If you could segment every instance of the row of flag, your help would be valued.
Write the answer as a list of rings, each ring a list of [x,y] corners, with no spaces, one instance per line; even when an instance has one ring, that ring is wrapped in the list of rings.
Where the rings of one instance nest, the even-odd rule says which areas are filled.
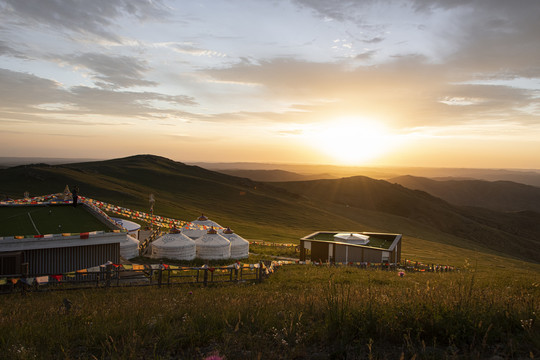
[[[35,284],[39,285],[43,285],[51,283],[59,283],[67,280],[74,279],[77,275],[82,276],[93,274],[103,274],[104,269],[107,265],[111,265],[116,271],[134,271],[157,270],[167,270],[176,275],[183,271],[187,271],[208,270],[212,272],[218,272],[227,273],[234,269],[238,270],[242,269],[251,270],[262,268],[268,273],[273,272],[275,268],[285,263],[283,262],[274,262],[268,267],[263,263],[245,264],[237,263],[226,266],[218,267],[211,267],[204,265],[201,267],[189,267],[176,265],[160,264],[149,264],[145,265],[139,264],[117,264],[111,263],[89,268],[60,274],[39,276],[35,277],[0,277],[0,285],[16,284],[20,282],[26,285],[31,286]]]
[[[270,265],[266,266],[264,262],[248,264],[235,263],[227,266],[217,267],[213,267],[205,265],[201,267],[189,267],[177,265],[161,264],[116,264],[112,263],[65,273],[54,275],[47,275],[35,277],[20,277],[0,278],[0,285],[16,284],[20,282],[27,285],[31,286],[35,284],[42,285],[52,283],[57,283],[74,278],[78,275],[99,274],[103,274],[103,269],[106,265],[110,265],[118,271],[166,270],[175,275],[179,274],[183,271],[209,270],[211,272],[217,272],[226,273],[232,270],[248,269],[252,271],[261,268],[267,275],[272,273],[281,266],[294,264],[301,265],[328,266],[328,263],[313,262],[309,260],[304,261],[282,260],[277,261],[272,261]],[[396,264],[410,271],[426,272],[427,271],[452,271],[457,269],[455,267],[446,265],[427,265],[406,259],[404,264]],[[334,266],[353,266],[379,269],[391,266],[385,263],[348,262],[339,262],[331,264]]]
[[[180,229],[180,228],[189,229],[208,229],[208,227],[203,225],[194,224],[190,222],[147,213],[141,211],[133,210],[115,205],[89,198],[81,197],[82,201],[87,204],[92,205],[101,210],[135,220],[143,221],[157,226],[163,228],[171,229],[175,228]]]
[[[282,247],[295,247],[299,246],[298,244],[286,243],[278,243],[262,241],[250,241],[250,244],[257,245],[265,246]]]

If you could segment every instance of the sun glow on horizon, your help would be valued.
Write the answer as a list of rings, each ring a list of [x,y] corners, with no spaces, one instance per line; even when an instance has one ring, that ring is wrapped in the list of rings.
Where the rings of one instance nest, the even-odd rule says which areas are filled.
[[[358,117],[348,117],[321,124],[305,132],[306,138],[312,147],[333,158],[340,163],[350,165],[359,165],[371,162],[391,150],[397,145],[397,141],[393,137],[390,132],[382,123]]]

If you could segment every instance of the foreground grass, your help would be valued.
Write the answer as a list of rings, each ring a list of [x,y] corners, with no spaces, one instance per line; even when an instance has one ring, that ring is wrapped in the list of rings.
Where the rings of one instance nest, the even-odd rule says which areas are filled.
[[[508,357],[540,357],[540,327],[538,323],[540,287],[535,273],[526,273],[514,278],[505,278],[499,274],[469,271],[442,274],[422,273],[408,273],[402,278],[393,272],[362,270],[351,268],[319,267],[292,265],[282,268],[262,284],[200,288],[196,287],[156,288],[134,288],[65,292],[17,294],[0,297],[0,353],[11,359],[45,358],[64,359],[78,358],[87,359],[179,358],[200,359],[215,353],[230,359],[254,359],[303,358],[307,359],[348,358],[398,359],[414,357],[418,359]],[[73,303],[69,311],[63,304],[64,297]]]

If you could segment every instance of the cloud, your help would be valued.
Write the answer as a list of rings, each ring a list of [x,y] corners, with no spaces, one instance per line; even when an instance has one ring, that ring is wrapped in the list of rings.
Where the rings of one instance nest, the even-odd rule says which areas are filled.
[[[21,52],[8,45],[8,43],[2,40],[0,40],[0,56],[4,55],[5,56],[10,56],[23,59],[27,59],[27,56]]]
[[[97,53],[82,53],[84,54],[60,56],[59,59],[77,68],[82,67],[89,69],[92,73],[91,75],[97,85],[106,88],[123,88],[137,86],[156,86],[157,82],[149,81],[144,79],[144,74],[150,70],[148,63],[144,60],[128,56],[116,56]]]
[[[121,117],[154,118],[158,114],[165,115],[169,117],[188,117],[192,115],[178,110],[178,106],[193,106],[197,104],[194,98],[183,95],[170,95],[152,92],[115,91],[108,89],[103,89],[80,86],[65,89],[57,82],[41,78],[34,75],[22,73],[4,69],[0,69],[0,81],[3,85],[0,89],[0,108],[4,113],[2,118],[16,118],[22,116],[35,115],[70,114],[85,115],[89,114],[104,115],[113,115]],[[55,106],[46,106],[51,103]],[[154,104],[159,101],[159,106]],[[18,113],[27,115],[16,115]]]
[[[153,117],[152,113],[167,113],[178,117],[183,112],[166,108],[159,108],[151,105],[153,101],[159,101],[175,105],[183,105],[192,106],[196,104],[195,100],[188,96],[178,95],[174,96],[151,92],[141,92],[113,91],[82,86],[78,86],[70,89],[71,94],[76,100],[78,105],[83,113],[90,114],[101,114],[122,116]]]
[[[163,4],[161,0],[102,0],[80,1],[44,0],[1,0],[4,4],[3,10],[5,18],[17,18],[22,24],[44,26],[55,28],[59,27],[77,33],[94,36],[114,42],[121,43],[121,38],[108,29],[114,26],[119,18],[126,16],[133,17],[141,21],[160,19],[167,17],[169,11]]]
[[[163,137],[182,142],[199,142],[205,140],[205,138],[200,136],[194,136],[182,134],[164,134]],[[212,139],[213,142],[216,139]]]
[[[471,121],[515,119],[523,112],[523,108],[536,106],[538,101],[533,91],[499,84],[481,85],[464,82],[472,77],[470,73],[457,77],[443,64],[432,64],[424,56],[412,55],[396,57],[390,62],[373,66],[360,66],[352,68],[347,64],[331,63],[316,63],[291,59],[273,59],[254,64],[239,63],[232,67],[206,70],[205,74],[218,81],[236,81],[240,83],[258,84],[263,94],[274,103],[289,103],[288,111],[254,113],[240,112],[227,119],[259,121],[286,121],[300,123],[330,120],[337,117],[354,115],[384,120],[396,127],[412,127],[424,124],[448,124],[456,122]],[[477,99],[468,106],[451,106],[444,102],[449,99]]]
[[[307,8],[312,10],[324,19],[331,19],[341,21],[348,19],[351,19],[352,15],[356,13],[358,8],[363,6],[358,1],[352,0],[344,0],[337,2],[335,1],[331,2],[323,0],[294,0],[292,1],[302,8]]]
[[[171,48],[177,52],[194,56],[209,57],[224,57],[228,56],[224,53],[212,50],[197,47],[190,43],[169,43],[164,45]]]
[[[355,56],[355,59],[360,60],[369,60],[373,58],[376,55],[377,51],[373,50],[369,50],[371,51],[366,51]]]
[[[3,86],[0,86],[0,108],[5,109],[19,110],[41,104],[48,103],[66,103],[70,101],[71,95],[63,89],[59,83],[48,79],[44,79],[31,74],[22,73],[0,68],[0,82]]]
[[[295,129],[291,130],[279,130],[277,133],[282,136],[296,136],[301,135],[305,132],[301,129]]]
[[[380,36],[377,36],[372,38],[364,40],[364,42],[370,44],[379,43],[385,40],[385,38]]]

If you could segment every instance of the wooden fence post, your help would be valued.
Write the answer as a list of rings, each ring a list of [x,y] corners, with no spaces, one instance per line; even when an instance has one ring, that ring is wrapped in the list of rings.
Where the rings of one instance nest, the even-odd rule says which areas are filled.
[[[106,279],[106,286],[107,288],[110,287],[111,281],[111,272],[112,264],[106,264],[106,275],[105,273]]]
[[[162,282],[163,267],[161,264],[158,271],[158,287],[161,288]]]
[[[208,278],[208,268],[205,268],[204,271],[204,278],[203,282],[204,286],[207,286]]]
[[[29,271],[29,264],[26,262],[21,264],[21,270],[22,278],[26,279],[27,277],[28,279]],[[22,284],[22,295],[25,295],[26,293],[26,284]]]

